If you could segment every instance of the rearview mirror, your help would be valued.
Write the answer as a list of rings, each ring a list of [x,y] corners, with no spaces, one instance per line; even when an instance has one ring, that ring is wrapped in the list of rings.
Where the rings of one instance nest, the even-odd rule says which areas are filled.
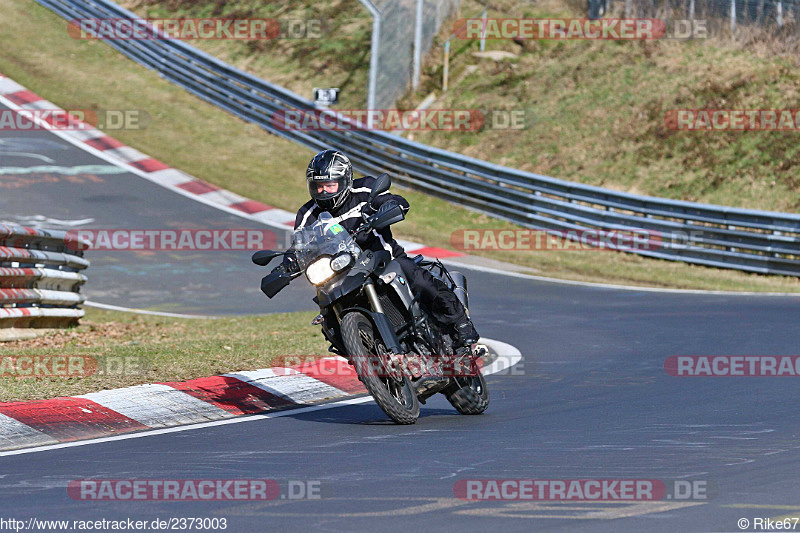
[[[283,252],[276,251],[270,250],[263,250],[254,253],[251,259],[254,264],[261,266],[265,266],[269,264],[271,260],[278,256],[283,255]]]
[[[368,198],[368,203],[371,204],[377,196],[386,192],[390,189],[391,185],[391,179],[389,175],[384,173],[377,177]]]

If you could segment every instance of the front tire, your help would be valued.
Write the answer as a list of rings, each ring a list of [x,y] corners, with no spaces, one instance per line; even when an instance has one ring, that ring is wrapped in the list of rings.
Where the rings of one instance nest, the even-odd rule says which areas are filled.
[[[420,406],[418,399],[407,377],[403,375],[401,379],[389,376],[383,367],[383,361],[375,361],[374,358],[386,353],[383,344],[377,338],[371,321],[360,312],[352,312],[345,315],[341,324],[342,340],[362,382],[384,412],[398,424],[414,424],[419,416]]]

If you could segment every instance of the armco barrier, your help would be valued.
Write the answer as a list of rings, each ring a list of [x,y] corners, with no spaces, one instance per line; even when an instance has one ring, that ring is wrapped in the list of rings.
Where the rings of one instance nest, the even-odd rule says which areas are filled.
[[[428,146],[380,131],[294,131],[276,128],[271,121],[274,112],[290,109],[313,109],[312,103],[285,89],[268,83],[233,67],[180,41],[166,40],[107,40],[109,45],[201,98],[269,131],[314,149],[335,147],[349,153],[358,171],[366,173],[389,172],[396,182],[531,228],[554,230],[648,231],[657,237],[657,244],[630,251],[645,256],[753,272],[800,276],[800,215],[710,205],[629,194],[566,181],[512,169]],[[134,14],[106,0],[36,0],[66,19],[93,18],[138,18]]]
[[[38,229],[9,224],[0,224],[0,331],[7,333],[8,328],[55,328],[75,324],[85,313],[79,307],[85,300],[78,290],[87,280],[86,276],[78,272],[90,266],[82,251],[74,251],[80,246],[67,246],[70,241],[65,231]],[[2,338],[6,339],[14,337],[3,333]]]

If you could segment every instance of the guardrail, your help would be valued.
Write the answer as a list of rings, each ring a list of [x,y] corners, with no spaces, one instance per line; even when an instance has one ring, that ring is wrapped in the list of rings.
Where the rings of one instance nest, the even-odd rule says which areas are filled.
[[[520,171],[431,147],[380,131],[323,131],[307,132],[277,128],[270,122],[274,112],[292,109],[307,110],[315,109],[312,103],[285,89],[268,83],[233,67],[180,41],[179,40],[106,40],[109,45],[201,98],[271,132],[317,150],[333,146],[349,154],[357,170],[366,173],[389,172],[396,182],[530,228],[559,231],[595,230],[625,232],[648,230],[654,238],[640,249],[627,250],[644,256],[760,273],[800,276],[800,215],[710,205],[629,194]],[[83,18],[139,18],[132,13],[106,0],[36,0],[68,20]]]
[[[76,324],[85,312],[78,307],[86,300],[79,292],[80,288],[87,280],[86,276],[78,272],[89,266],[89,262],[83,258],[82,246],[63,231],[38,229],[9,224],[0,224],[0,333],[0,338],[14,338],[7,334],[9,328],[49,328],[64,327]]]

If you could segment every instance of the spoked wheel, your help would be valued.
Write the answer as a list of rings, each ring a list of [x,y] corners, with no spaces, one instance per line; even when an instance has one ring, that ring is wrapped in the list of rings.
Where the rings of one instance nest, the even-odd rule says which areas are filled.
[[[481,414],[489,407],[489,395],[485,380],[479,370],[475,376],[466,376],[454,378],[454,382],[446,393],[446,397],[451,404],[459,413],[467,415],[474,415]]]
[[[386,414],[399,424],[412,424],[416,422],[420,411],[419,401],[407,377],[400,373],[388,372],[385,366],[386,358],[382,357],[387,353],[383,343],[377,340],[372,323],[362,313],[352,312],[345,315],[341,324],[342,339],[358,374],[368,391]]]

